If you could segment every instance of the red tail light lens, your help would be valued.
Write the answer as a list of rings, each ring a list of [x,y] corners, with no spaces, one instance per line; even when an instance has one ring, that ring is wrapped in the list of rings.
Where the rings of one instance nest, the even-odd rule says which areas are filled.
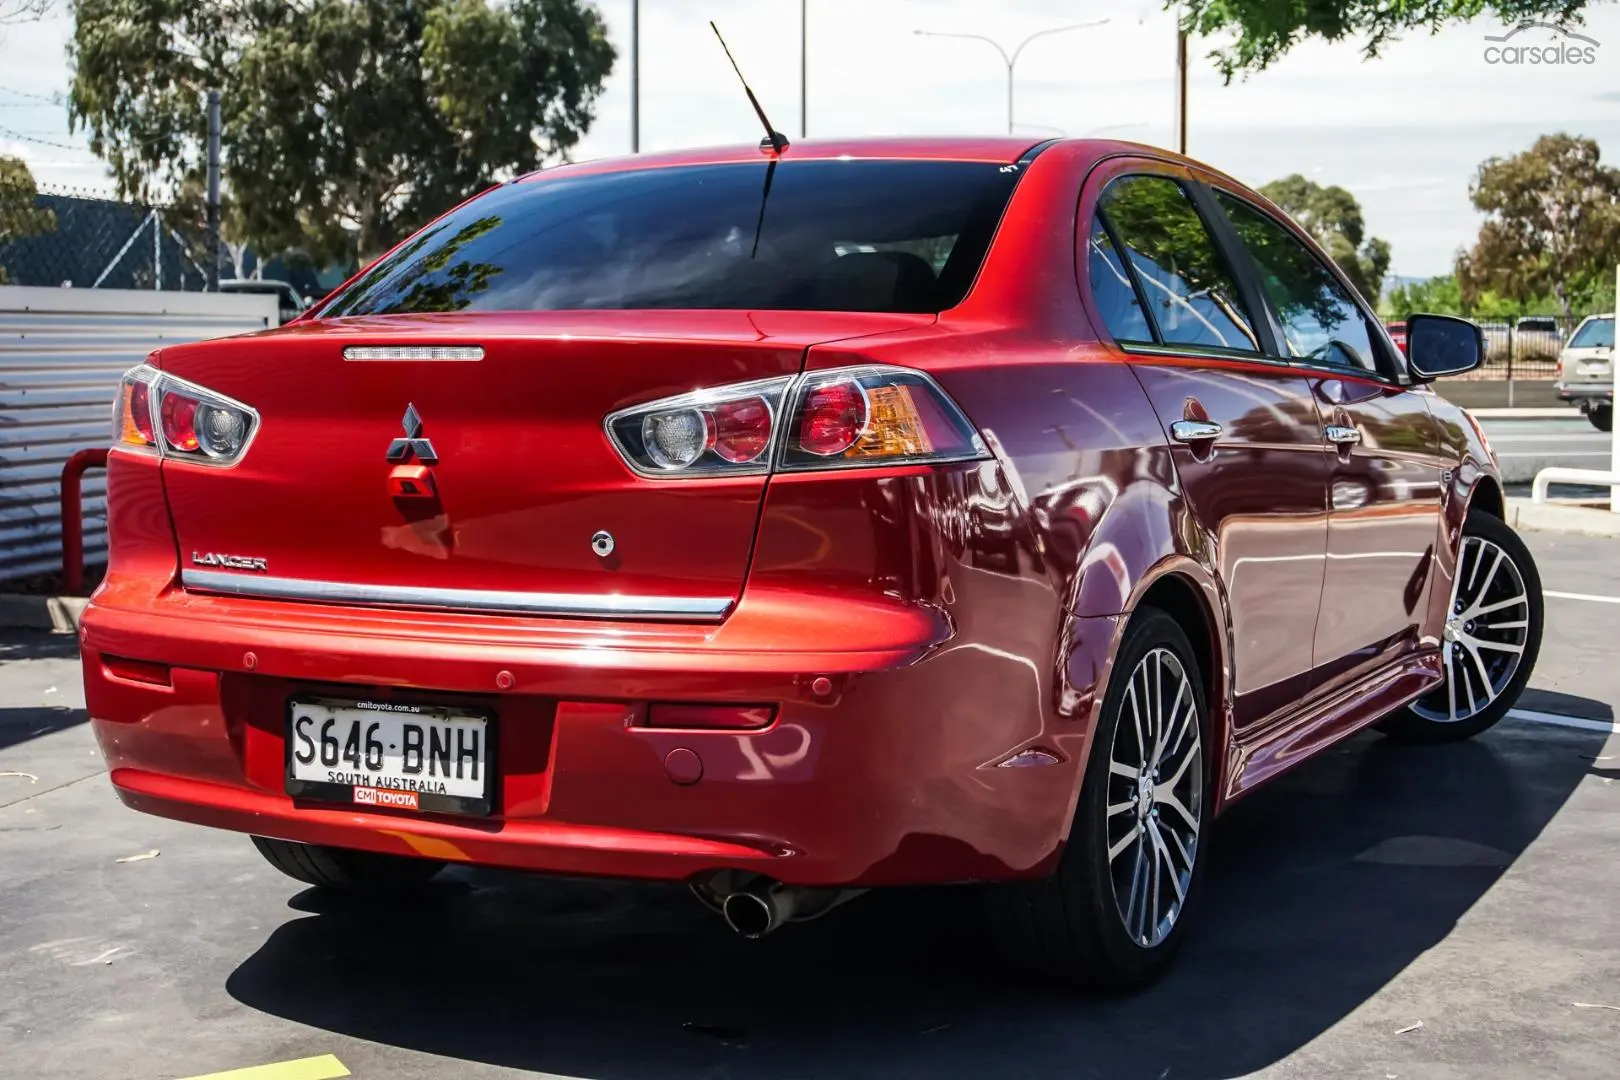
[[[801,471],[862,465],[929,464],[985,458],[990,454],[982,438],[960,409],[928,375],[909,369],[875,366],[846,368],[700,391],[623,410],[606,417],[605,428],[611,442],[632,470],[648,477],[667,478],[758,474],[776,468]]]
[[[115,409],[114,444],[124,448],[151,448],[163,455],[215,465],[231,465],[240,460],[257,428],[258,414],[249,407],[207,389],[163,373],[145,364],[125,374]]]
[[[989,456],[985,442],[958,407],[928,375],[907,369],[874,367],[836,370],[808,376],[799,389],[791,430],[795,435],[784,448],[778,466],[784,470],[824,469],[840,465],[924,464],[977,459]]]
[[[737,464],[745,464],[760,459],[769,447],[772,433],[772,415],[770,405],[764,398],[755,396],[718,404],[712,412],[713,450],[724,460]]]
[[[171,390],[163,395],[160,411],[165,441],[170,448],[182,451],[194,451],[200,448],[195,426],[195,417],[199,401],[181,392]]]
[[[804,395],[797,428],[798,447],[811,454],[826,457],[843,453],[854,446],[865,430],[869,414],[868,402],[864,391],[855,382],[838,382],[820,386]]]

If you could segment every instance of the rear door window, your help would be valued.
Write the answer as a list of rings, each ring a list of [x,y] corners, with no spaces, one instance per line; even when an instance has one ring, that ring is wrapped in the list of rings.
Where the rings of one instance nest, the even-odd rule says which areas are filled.
[[[1234,279],[1205,224],[1182,186],[1172,179],[1155,176],[1127,176],[1109,183],[1099,202],[1099,209],[1123,244],[1144,294],[1146,306],[1163,342],[1252,353],[1260,351],[1251,314],[1246,311]]]
[[[512,311],[582,309],[774,309],[936,313],[961,302],[977,274],[1021,170],[992,162],[862,160],[758,162],[656,168],[571,176],[566,171],[497,188],[426,228],[333,300],[322,317],[470,310]]]

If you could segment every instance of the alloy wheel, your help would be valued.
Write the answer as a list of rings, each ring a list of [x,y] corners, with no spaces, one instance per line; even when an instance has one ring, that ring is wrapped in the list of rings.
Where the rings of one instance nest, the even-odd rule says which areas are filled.
[[[1167,939],[1182,912],[1196,861],[1203,801],[1204,771],[1197,697],[1184,666],[1174,652],[1162,647],[1149,651],[1132,671],[1110,748],[1106,809],[1108,846],[1107,856],[1115,903],[1128,936],[1136,945],[1150,949]]]
[[[1530,631],[1530,608],[1527,590],[1520,570],[1513,557],[1500,546],[1481,536],[1465,536],[1453,583],[1452,599],[1443,633],[1445,684],[1410,706],[1413,712],[1434,722],[1456,723],[1478,715],[1500,696],[1518,670]]]

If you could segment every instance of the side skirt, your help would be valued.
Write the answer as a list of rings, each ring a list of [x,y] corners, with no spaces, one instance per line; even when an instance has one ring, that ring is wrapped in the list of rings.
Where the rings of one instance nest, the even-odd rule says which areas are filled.
[[[1441,653],[1433,649],[1408,655],[1323,699],[1307,703],[1300,712],[1287,716],[1242,740],[1233,739],[1228,749],[1225,774],[1223,805],[1230,803],[1316,754],[1425,694],[1444,681]]]

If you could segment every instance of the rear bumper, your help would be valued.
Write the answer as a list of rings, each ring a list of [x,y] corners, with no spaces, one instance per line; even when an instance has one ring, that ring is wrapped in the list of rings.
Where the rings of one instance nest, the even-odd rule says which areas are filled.
[[[1560,384],[1555,384],[1554,391],[1559,400],[1584,404],[1594,402],[1612,402],[1614,397],[1613,384],[1596,383],[1592,384]]]
[[[1046,873],[1067,834],[1090,715],[1055,716],[1052,687],[1026,660],[951,645],[949,623],[913,605],[888,608],[866,601],[791,604],[801,631],[790,633],[768,595],[750,596],[723,628],[550,627],[514,620],[473,620],[174,595],[136,606],[93,602],[82,619],[84,673],[91,720],[121,798],[134,809],[205,825],[300,841],[562,874],[678,880],[717,869],[743,869],[802,885],[873,885],[1011,878]],[[314,687],[326,695],[466,702],[495,713],[499,776],[491,818],[472,819],[294,800],[284,788],[286,700]],[[662,730],[645,727],[647,705],[655,700],[772,704],[778,712],[771,726],[752,731]],[[1106,616],[1074,623],[1069,671],[1087,673],[1082,690],[1105,668],[1120,620]],[[118,657],[167,665],[166,684],[132,678]],[[1056,764],[1002,768],[1005,760],[1036,746],[1056,756]]]

